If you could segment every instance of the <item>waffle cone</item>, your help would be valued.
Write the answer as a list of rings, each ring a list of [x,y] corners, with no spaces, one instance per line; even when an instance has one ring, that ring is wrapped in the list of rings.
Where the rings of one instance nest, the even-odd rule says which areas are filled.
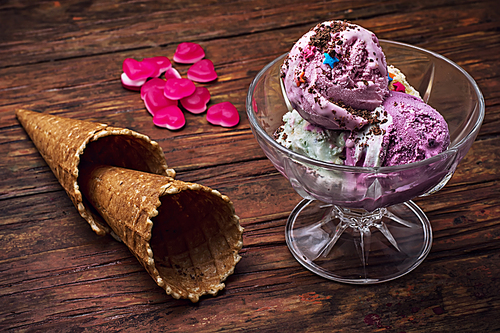
[[[109,166],[93,166],[82,170],[82,192],[114,231],[129,248],[159,286],[175,298],[187,298],[194,302],[198,301],[199,297],[206,294],[215,295],[225,287],[223,281],[234,271],[235,264],[241,259],[238,253],[242,246],[242,231],[232,203],[229,198],[210,188],[197,184],[178,181],[172,178],[133,170]]]
[[[174,177],[175,171],[167,167],[164,155],[159,145],[148,137],[128,129],[112,127],[105,124],[83,121],[30,111],[23,109],[18,109],[15,114],[26,131],[81,215],[98,235],[103,235],[111,231],[99,215],[95,214],[81,194],[78,181],[79,169],[82,163],[99,163],[119,166]]]
[[[201,295],[214,294],[225,287],[223,281],[233,272],[236,264],[240,259],[238,252],[242,247],[242,231],[231,201],[217,191],[201,185],[174,180],[175,171],[168,168],[162,151],[158,144],[146,136],[127,129],[111,127],[103,124],[70,119],[21,109],[16,111],[18,119],[82,216],[98,235],[109,233],[124,242],[160,287],[175,298],[187,298],[196,303]]]

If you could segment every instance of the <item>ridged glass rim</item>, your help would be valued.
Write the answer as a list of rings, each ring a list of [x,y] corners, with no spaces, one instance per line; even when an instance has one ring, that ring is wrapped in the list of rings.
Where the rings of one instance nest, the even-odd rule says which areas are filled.
[[[477,84],[470,74],[454,62],[447,58],[439,54],[429,50],[401,42],[379,39],[380,44],[388,44],[397,45],[416,50],[420,52],[429,54],[435,57],[443,60],[454,67],[465,76],[473,88],[478,98],[478,102],[479,116],[471,131],[460,141],[446,150],[432,157],[416,162],[393,166],[371,167],[348,166],[320,161],[295,152],[283,146],[275,141],[259,124],[255,115],[252,104],[253,93],[257,83],[267,70],[286,56],[288,52],[276,58],[265,66],[256,76],[250,85],[246,101],[246,109],[248,118],[251,124],[252,130],[256,131],[259,136],[262,137],[276,149],[298,161],[316,166],[321,168],[363,173],[388,173],[410,169],[437,162],[445,158],[447,154],[454,153],[472,137],[478,132],[485,115],[485,105],[484,98]]]

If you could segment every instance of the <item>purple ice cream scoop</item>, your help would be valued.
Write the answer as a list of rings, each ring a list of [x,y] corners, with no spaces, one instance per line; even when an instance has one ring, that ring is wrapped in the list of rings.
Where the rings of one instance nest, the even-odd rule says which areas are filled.
[[[378,107],[389,94],[386,59],[375,34],[357,25],[341,21],[328,21],[317,25],[298,40],[292,48],[281,69],[281,75],[287,96],[292,106],[309,122],[330,129],[355,130],[360,129],[371,121],[371,111]]]
[[[383,103],[384,109],[392,116],[393,122],[385,135],[383,145],[387,146],[383,165],[388,166],[404,164],[415,162],[434,156],[446,150],[450,143],[450,139],[448,126],[444,118],[440,113],[420,99],[410,95],[400,92],[391,91],[390,95]]]
[[[447,123],[440,113],[419,98],[401,92],[391,91],[381,108],[377,109],[374,116],[375,122],[360,131],[352,131],[346,142],[346,165],[371,167],[378,166],[392,166],[415,162],[429,158],[446,150],[450,143],[450,138]]]

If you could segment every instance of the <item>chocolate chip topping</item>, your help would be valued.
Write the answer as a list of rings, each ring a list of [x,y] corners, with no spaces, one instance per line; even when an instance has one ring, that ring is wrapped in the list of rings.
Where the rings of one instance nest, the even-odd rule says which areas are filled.
[[[327,26],[322,24],[318,26],[315,29],[316,34],[312,36],[311,36],[310,40],[309,45],[314,46],[320,50],[322,50],[326,49],[331,38],[331,32],[332,30],[330,26]]]
[[[330,53],[334,50],[331,45],[329,50],[329,43],[332,39],[332,35],[345,30],[351,25],[345,21],[335,21],[329,26],[324,24],[320,24],[313,28],[315,33],[310,39],[309,45],[314,46],[323,52]],[[337,43],[338,45],[342,45],[342,40],[338,38],[333,40],[333,44]]]
[[[353,115],[356,116],[363,118],[367,120],[371,123],[374,122],[376,115],[374,115],[371,111],[363,109],[356,109],[348,105],[347,105],[342,101],[335,101],[331,99],[329,101],[344,109]]]
[[[380,128],[380,124],[383,124],[387,122],[386,118],[380,120],[380,111],[373,112],[368,110],[362,109],[356,109],[343,103],[342,101],[335,101],[330,99],[329,101],[344,109],[353,115],[358,116],[368,121],[368,123],[372,125],[370,132],[374,135],[383,135],[385,131]],[[345,126],[344,121],[340,118],[340,127]],[[387,117],[387,113],[384,109],[384,116]],[[360,128],[356,128],[355,131],[362,129]]]
[[[282,132],[284,132],[284,124],[282,121],[282,124],[277,128],[273,134],[274,139],[277,140],[278,140]],[[283,134],[286,135],[286,134],[287,133]],[[285,139],[286,141],[286,136]]]

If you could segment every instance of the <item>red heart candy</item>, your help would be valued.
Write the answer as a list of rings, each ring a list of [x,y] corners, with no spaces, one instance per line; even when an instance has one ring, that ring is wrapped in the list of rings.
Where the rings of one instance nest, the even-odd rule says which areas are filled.
[[[168,106],[157,111],[153,117],[153,123],[157,126],[166,128],[172,130],[176,130],[182,128],[185,124],[185,119],[184,115],[178,106]]]
[[[203,83],[212,81],[217,79],[217,75],[215,71],[214,66],[212,61],[208,59],[204,59],[197,62],[188,69],[187,73],[187,77],[191,80],[197,82],[201,82]]]
[[[122,67],[124,71],[129,79],[134,81],[144,79],[145,81],[148,77],[152,77],[157,67],[150,62],[140,62],[132,58],[128,58],[124,60]]]
[[[146,82],[146,79],[135,80],[135,81],[130,79],[126,74],[126,73],[123,72],[121,75],[121,82],[123,87],[130,90],[137,91],[141,90],[141,86]]]
[[[175,62],[188,64],[190,63],[194,63],[202,59],[205,55],[203,48],[199,44],[187,42],[179,44],[175,52],[173,59]]]
[[[144,103],[146,108],[151,115],[155,116],[157,112],[161,109],[172,105],[176,106],[178,105],[178,101],[168,99],[164,95],[163,90],[155,89],[153,90],[149,90],[146,94],[144,99]]]
[[[189,96],[181,99],[180,101],[182,106],[187,110],[195,114],[199,114],[203,112],[207,109],[207,104],[211,97],[208,89],[204,87],[196,87],[195,92]]]
[[[224,127],[231,127],[236,126],[239,122],[239,114],[235,106],[230,102],[221,102],[223,103],[216,104],[212,106],[208,109],[206,118],[209,123],[216,125],[220,125]]]
[[[173,100],[178,100],[191,95],[196,90],[195,84],[191,80],[182,78],[178,79],[179,78],[172,78],[167,80],[165,85],[164,92],[166,98]]]
[[[150,80],[149,80],[143,84],[140,90],[141,90],[141,99],[145,100],[144,99],[145,96],[149,91],[154,90],[160,90],[162,95],[166,81],[162,79],[158,78],[154,78]]]
[[[156,70],[152,75],[152,77],[158,77],[167,70],[172,67],[170,60],[167,57],[163,56],[157,56],[155,57],[145,58],[141,61],[153,64],[155,66]]]

